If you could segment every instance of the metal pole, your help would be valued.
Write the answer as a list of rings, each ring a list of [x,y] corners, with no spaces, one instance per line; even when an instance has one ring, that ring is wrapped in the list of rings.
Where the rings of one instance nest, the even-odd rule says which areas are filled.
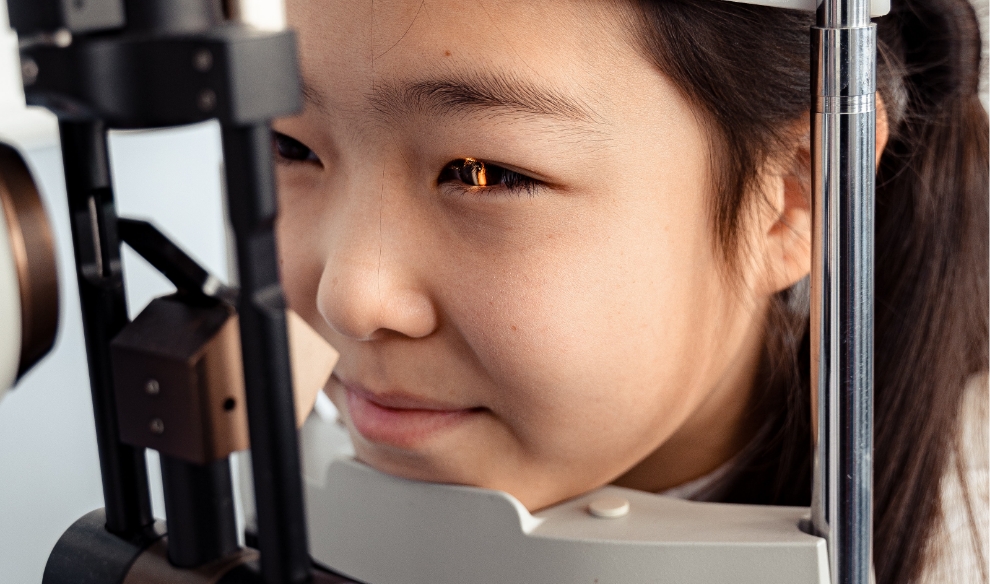
[[[827,539],[831,579],[834,584],[868,584],[872,579],[872,506],[873,306],[876,73],[876,27],[870,23],[870,0],[825,0],[818,8],[818,26],[813,29],[814,113],[812,133],[814,218],[812,284],[812,419],[815,432],[815,472],[812,513],[814,531]]]
[[[105,501],[107,529],[123,538],[134,538],[153,523],[143,449],[120,442],[109,345],[111,341],[128,323],[124,286],[120,258],[120,245],[116,231],[116,218],[106,143],[106,129],[100,121],[62,121],[59,125],[76,263],[81,309],[91,383],[97,439]]]
[[[284,297],[280,283],[274,228],[277,212],[277,202],[272,164],[271,133],[266,122],[248,126],[222,126],[222,140],[228,190],[227,201],[232,226],[235,233],[240,291],[238,306],[256,505],[258,517],[258,548],[261,553],[261,569],[265,584],[300,584],[310,581],[310,568],[294,402],[288,347]]]
[[[195,464],[161,453],[162,486],[166,510],[168,535],[167,552],[169,562],[175,567],[193,569],[238,551],[237,534],[229,459],[225,458],[206,464]]]

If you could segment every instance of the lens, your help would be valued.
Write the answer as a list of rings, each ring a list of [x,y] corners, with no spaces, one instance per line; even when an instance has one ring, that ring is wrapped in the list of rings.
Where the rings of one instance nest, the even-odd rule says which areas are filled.
[[[17,378],[21,377],[50,350],[54,343],[59,315],[58,286],[53,234],[36,186],[24,161],[15,149],[0,143],[0,203],[6,223],[9,246],[14,261],[20,301],[21,325],[21,339]]]

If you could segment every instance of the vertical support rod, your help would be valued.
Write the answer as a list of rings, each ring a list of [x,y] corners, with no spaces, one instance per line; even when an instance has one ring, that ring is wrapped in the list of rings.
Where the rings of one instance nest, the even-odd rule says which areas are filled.
[[[180,568],[195,568],[235,552],[238,548],[230,468],[230,464],[227,458],[204,465],[195,464],[161,454],[161,465],[168,534],[168,558],[171,564]]]
[[[812,512],[813,530],[828,541],[831,580],[835,584],[867,584],[872,580],[873,320],[876,46],[876,27],[870,23],[870,0],[825,0],[818,10],[818,26],[813,29],[814,113],[812,133],[814,217],[812,283],[812,423],[815,434],[815,473]]]
[[[238,305],[258,524],[258,542],[263,579],[268,584],[292,584],[310,581],[310,564],[302,492],[302,484],[285,315],[285,301],[280,281],[274,226],[277,210],[270,129],[263,123],[244,127],[223,127],[222,139],[226,173],[228,207],[235,238],[240,289]]]
[[[110,178],[105,126],[100,121],[61,121],[59,125],[83,325],[89,369],[108,530],[125,538],[135,537],[153,523],[143,449],[120,442],[109,345],[112,339],[128,322],[120,258],[120,246],[116,229],[116,214]]]

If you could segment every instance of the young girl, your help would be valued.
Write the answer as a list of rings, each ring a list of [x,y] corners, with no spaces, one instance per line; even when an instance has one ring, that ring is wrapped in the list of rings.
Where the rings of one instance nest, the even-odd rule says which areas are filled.
[[[809,66],[811,14],[714,0],[473,0],[290,1],[290,20],[299,32],[306,109],[274,125],[281,197],[280,242],[288,301],[342,354],[327,389],[349,430],[359,459],[381,470],[410,478],[506,490],[534,511],[608,483],[711,501],[808,505],[811,491],[807,274],[810,266]],[[891,15],[880,19],[876,264],[875,563],[879,583],[985,581],[986,455],[985,381],[977,379],[987,368],[987,116],[977,97],[980,40],[974,13],[966,0],[896,0]]]

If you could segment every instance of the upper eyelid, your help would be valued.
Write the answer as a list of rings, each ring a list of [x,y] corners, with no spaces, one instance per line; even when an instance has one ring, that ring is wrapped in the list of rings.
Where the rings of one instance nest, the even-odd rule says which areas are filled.
[[[285,133],[276,130],[272,130],[271,132],[273,139],[279,138],[279,137],[294,141],[308,148],[310,147],[303,142],[303,141],[295,137]]]

